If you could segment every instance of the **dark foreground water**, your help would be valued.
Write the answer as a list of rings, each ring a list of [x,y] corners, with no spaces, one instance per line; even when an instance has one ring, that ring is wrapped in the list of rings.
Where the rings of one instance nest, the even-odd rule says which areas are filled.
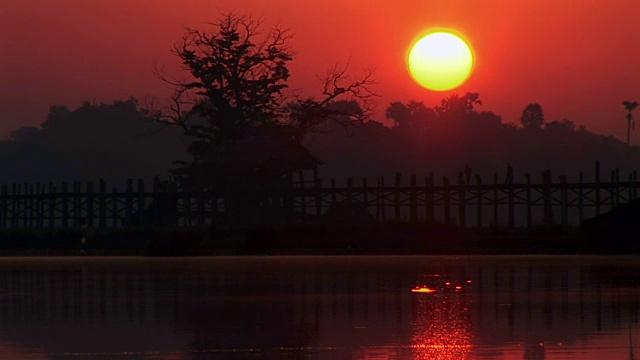
[[[376,257],[236,257],[161,259],[135,258],[0,258],[0,359],[334,359],[640,359],[640,257],[557,257],[541,256],[466,257],[384,256]]]

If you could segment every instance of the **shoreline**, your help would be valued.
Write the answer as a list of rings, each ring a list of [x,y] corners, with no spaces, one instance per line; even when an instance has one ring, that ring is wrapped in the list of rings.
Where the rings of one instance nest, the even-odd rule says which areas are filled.
[[[148,228],[114,229],[100,232],[84,229],[59,229],[35,231],[0,231],[0,257],[35,256],[139,256],[162,257],[197,256],[306,256],[375,255],[598,255],[640,255],[640,245],[637,241],[591,238],[582,234],[575,228],[541,228],[534,231],[494,229],[473,229],[439,225],[411,224],[388,224],[365,228],[293,228],[277,230],[269,228],[247,230],[223,231],[209,228],[205,233],[194,228]]]

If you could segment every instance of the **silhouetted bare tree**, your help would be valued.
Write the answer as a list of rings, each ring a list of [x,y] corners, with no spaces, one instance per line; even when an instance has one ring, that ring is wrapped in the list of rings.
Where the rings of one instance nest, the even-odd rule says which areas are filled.
[[[370,71],[356,79],[347,74],[348,66],[331,68],[322,81],[322,92],[318,98],[285,93],[290,74],[289,63],[293,60],[294,52],[289,45],[291,37],[290,31],[277,26],[266,31],[261,29],[261,20],[231,13],[223,16],[207,30],[187,28],[181,40],[174,45],[174,53],[181,61],[189,77],[184,80],[171,80],[157,70],[158,77],[173,87],[173,94],[167,103],[148,102],[149,113],[157,122],[181,127],[186,135],[194,139],[187,148],[193,159],[182,163],[182,167],[172,172],[189,188],[216,190],[224,199],[226,217],[236,223],[261,221],[279,211],[278,203],[288,210],[293,210],[290,199],[281,197],[282,190],[293,187],[296,176],[301,182],[303,170],[315,170],[320,162],[308,152],[300,142],[304,135],[315,130],[329,120],[346,127],[365,122],[373,106],[372,101],[376,94],[369,88],[375,83]],[[356,106],[331,106],[344,100],[354,101]]]
[[[369,87],[375,83],[371,71],[354,80],[347,75],[347,67],[341,68],[337,66],[330,70],[324,79],[321,98],[292,96],[288,98],[284,92],[290,75],[288,65],[295,54],[288,44],[292,36],[287,29],[275,27],[264,33],[261,29],[261,22],[250,16],[239,16],[232,13],[223,16],[219,21],[210,24],[213,30],[187,29],[182,39],[174,45],[174,52],[190,75],[190,79],[181,81],[171,80],[158,71],[158,76],[174,88],[173,94],[167,103],[150,102],[148,108],[156,121],[182,127],[185,134],[195,138],[189,149],[195,160],[209,149],[227,141],[252,139],[299,138],[327,119],[333,119],[346,126],[364,121],[372,107],[372,100],[375,95]],[[357,100],[364,111],[332,110],[327,105],[342,99]]]

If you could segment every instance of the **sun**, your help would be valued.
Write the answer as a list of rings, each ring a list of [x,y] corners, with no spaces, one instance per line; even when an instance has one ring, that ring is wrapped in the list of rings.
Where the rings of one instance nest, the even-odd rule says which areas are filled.
[[[456,88],[466,81],[472,72],[474,61],[473,53],[467,42],[460,37],[448,31],[438,31],[429,33],[419,39],[411,46],[407,59],[409,71],[416,82],[428,89],[436,91],[444,91]]]

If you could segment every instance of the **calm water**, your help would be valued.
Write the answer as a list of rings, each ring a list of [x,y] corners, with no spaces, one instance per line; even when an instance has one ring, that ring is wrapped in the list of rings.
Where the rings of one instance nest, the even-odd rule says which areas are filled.
[[[283,359],[640,359],[640,257],[445,257],[379,257],[240,257],[164,259],[131,258],[0,258],[0,359]],[[424,292],[411,292],[417,285]]]

